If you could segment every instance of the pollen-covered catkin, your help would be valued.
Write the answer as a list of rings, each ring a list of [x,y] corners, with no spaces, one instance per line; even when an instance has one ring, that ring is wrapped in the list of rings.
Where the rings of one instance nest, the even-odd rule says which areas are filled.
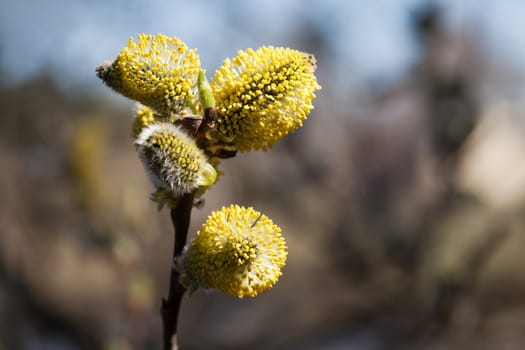
[[[241,207],[237,205],[231,205],[211,214],[180,259],[182,268],[181,282],[192,290],[202,287],[218,289],[228,294],[239,297],[248,296],[254,297],[265,290],[271,288],[282,274],[281,269],[285,265],[287,253],[286,243],[281,234],[281,229],[266,216],[250,208]]]
[[[209,164],[205,155],[197,146],[194,140],[177,127],[169,123],[155,123],[144,128],[135,141],[141,159],[154,185],[160,190],[167,190],[179,197],[196,189],[201,186],[208,186],[214,183],[217,175],[213,166]]]
[[[211,81],[211,85],[216,101],[218,113],[218,130],[224,137],[233,139],[233,144],[241,151],[261,149],[265,150],[301,125],[313,108],[312,101],[315,97],[314,91],[321,89],[314,74],[316,67],[315,58],[309,54],[287,48],[267,46],[254,50],[240,51],[234,59],[227,59]]]
[[[185,43],[175,37],[170,37],[160,34],[155,35],[139,34],[137,43],[131,38],[126,47],[122,50],[114,61],[103,64],[97,68],[97,74],[106,84],[117,92],[129,98],[137,101],[153,109],[157,112],[165,115],[178,114],[186,107],[192,104],[197,98],[197,81],[200,68],[200,60],[195,49],[189,50]]]

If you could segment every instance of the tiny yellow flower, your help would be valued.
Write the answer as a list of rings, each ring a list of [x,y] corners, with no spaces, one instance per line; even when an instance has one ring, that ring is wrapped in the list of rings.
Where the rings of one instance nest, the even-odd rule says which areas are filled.
[[[166,190],[178,197],[197,189],[202,186],[208,186],[214,183],[217,175],[213,166],[209,164],[205,155],[197,146],[194,140],[177,127],[169,123],[157,123],[149,125],[142,130],[135,142],[141,159],[153,183],[158,190]]]
[[[234,59],[227,59],[211,81],[211,85],[215,98],[219,116],[217,122],[219,131],[224,137],[233,139],[233,144],[241,151],[248,151],[252,149],[267,149],[290,132],[301,126],[309,113],[313,108],[312,101],[315,97],[314,91],[321,89],[314,74],[316,67],[315,58],[309,54],[286,48],[268,46],[253,50],[240,51]]]
[[[228,294],[241,298],[245,295],[253,297],[274,285],[282,274],[281,269],[285,264],[287,253],[286,243],[281,234],[281,229],[277,226],[266,216],[250,208],[246,208],[235,205],[231,205],[211,214],[198,233],[196,237],[185,251],[180,261],[182,270],[181,282],[193,291],[199,287],[208,288],[216,288]]]
[[[157,120],[153,111],[153,110],[148,107],[138,103],[135,109],[135,116],[133,121],[132,132],[133,138],[136,139],[143,129],[147,126],[156,122]]]
[[[113,62],[103,64],[97,68],[97,74],[107,85],[123,95],[139,102],[153,109],[159,113],[167,115],[178,114],[186,107],[190,106],[195,102],[197,94],[197,81],[200,69],[200,61],[195,49],[189,50],[185,43],[175,37],[170,38],[161,34],[154,35],[140,34],[136,43],[131,37],[128,44],[119,54]]]

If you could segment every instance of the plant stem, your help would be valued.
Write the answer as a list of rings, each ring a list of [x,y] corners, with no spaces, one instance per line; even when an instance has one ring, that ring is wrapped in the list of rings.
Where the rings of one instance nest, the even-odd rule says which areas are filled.
[[[186,289],[179,282],[179,271],[173,266],[174,259],[181,254],[186,242],[193,204],[194,196],[194,192],[183,196],[178,202],[176,207],[171,209],[171,218],[174,229],[174,241],[168,297],[162,300],[161,313],[163,324],[163,350],[169,350],[176,349],[176,344],[175,337],[177,329],[177,324],[181,301]]]

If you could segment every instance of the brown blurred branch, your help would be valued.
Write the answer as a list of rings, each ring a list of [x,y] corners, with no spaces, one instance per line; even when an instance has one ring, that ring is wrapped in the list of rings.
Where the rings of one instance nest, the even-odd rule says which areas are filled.
[[[177,349],[175,338],[179,311],[182,298],[186,290],[179,282],[179,272],[172,264],[170,278],[168,297],[162,300],[161,314],[163,323],[163,350]],[[172,260],[173,265],[175,258],[181,254],[186,242],[191,216],[191,211],[193,206],[194,192],[183,196],[178,202],[176,207],[171,209],[171,217],[174,228],[174,244]]]
[[[508,229],[504,230],[501,226],[497,226],[471,255],[467,259],[466,268],[462,275],[454,279],[440,281],[440,285],[437,288],[437,294],[435,299],[431,316],[433,320],[437,321],[439,326],[444,327],[448,325],[452,316],[453,312],[462,296],[472,294],[475,289],[475,286],[483,269],[490,260],[502,245],[509,237],[511,233]]]

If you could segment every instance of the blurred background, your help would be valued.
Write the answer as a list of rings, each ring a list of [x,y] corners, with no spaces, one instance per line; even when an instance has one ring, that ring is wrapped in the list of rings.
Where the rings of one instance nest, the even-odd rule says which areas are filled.
[[[131,37],[143,32],[177,36],[198,51],[210,77],[226,57],[233,57],[239,49],[269,45],[285,46],[313,53],[318,61],[317,77],[323,88],[314,102],[315,108],[305,125],[269,151],[242,154],[222,162],[223,178],[205,195],[205,207],[194,210],[190,232],[193,236],[210,212],[232,202],[257,208],[282,227],[290,252],[284,274],[275,287],[256,298],[239,300],[213,291],[199,291],[183,300],[178,339],[182,349],[525,349],[525,97],[525,2],[517,0],[458,1],[402,0],[346,1],[329,0],[207,1],[70,0],[2,1],[0,10],[0,350],[161,349],[160,299],[166,295],[173,235],[168,210],[158,212],[148,197],[152,189],[134,150],[130,134],[133,103],[107,89],[94,75],[96,65],[114,58]]]

